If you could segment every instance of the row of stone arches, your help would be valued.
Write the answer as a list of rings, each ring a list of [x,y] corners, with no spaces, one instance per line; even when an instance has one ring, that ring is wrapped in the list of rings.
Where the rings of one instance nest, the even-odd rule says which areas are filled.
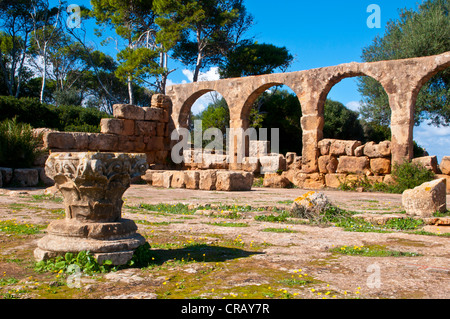
[[[209,92],[218,92],[226,101],[230,111],[230,127],[247,129],[249,125],[250,110],[258,97],[267,90],[273,87],[282,85],[290,88],[296,95],[299,100],[302,111],[301,125],[303,133],[302,141],[303,171],[308,172],[315,172],[318,168],[318,143],[323,137],[324,115],[324,107],[326,99],[332,88],[344,79],[362,76],[369,76],[381,84],[389,98],[389,104],[391,112],[392,156],[393,163],[411,159],[413,152],[413,134],[415,102],[422,86],[436,74],[450,66],[450,52],[436,56],[401,60],[375,62],[371,63],[349,63],[336,66],[296,72],[266,75],[206,82],[201,82],[178,85],[170,87],[167,91],[172,100],[172,120],[175,128],[187,126],[191,108],[194,102],[203,95]]]

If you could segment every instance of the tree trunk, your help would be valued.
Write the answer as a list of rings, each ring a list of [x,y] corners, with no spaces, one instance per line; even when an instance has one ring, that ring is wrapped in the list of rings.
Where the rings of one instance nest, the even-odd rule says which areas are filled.
[[[40,102],[43,103],[45,87],[46,83],[46,78],[47,64],[46,53],[47,45],[45,42],[44,46],[43,57],[43,63],[44,63],[42,75],[42,81],[40,95]]]
[[[201,67],[202,67],[202,61],[203,57],[201,52],[198,53],[197,61],[195,69],[193,76],[193,82],[197,82]]]
[[[132,81],[131,77],[128,77],[128,82],[127,80],[128,88],[129,100],[129,104],[134,105],[134,97],[132,85]]]

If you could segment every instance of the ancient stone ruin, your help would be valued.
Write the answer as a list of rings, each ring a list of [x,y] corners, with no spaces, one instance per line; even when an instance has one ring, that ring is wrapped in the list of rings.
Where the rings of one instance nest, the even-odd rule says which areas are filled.
[[[55,152],[50,155],[46,163],[46,174],[54,179],[56,186],[63,195],[66,215],[65,219],[52,221],[47,228],[47,235],[39,240],[34,255],[37,260],[43,260],[70,252],[75,253],[82,251],[89,251],[101,263],[106,260],[111,260],[114,265],[126,264],[131,258],[136,248],[145,243],[145,238],[136,233],[137,227],[134,221],[121,218],[122,203],[122,194],[129,188],[132,177],[143,175],[148,167],[145,156],[141,154],[81,152],[72,153],[68,152],[61,153]]]

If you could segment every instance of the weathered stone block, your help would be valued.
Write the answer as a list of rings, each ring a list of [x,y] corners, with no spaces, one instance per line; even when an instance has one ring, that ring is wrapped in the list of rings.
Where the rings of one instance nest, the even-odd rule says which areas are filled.
[[[45,134],[43,139],[44,145],[44,147],[50,149],[67,150],[74,149],[75,145],[75,140],[73,135],[69,133],[63,132],[50,132],[46,134]]]
[[[365,174],[369,168],[370,163],[368,157],[356,157],[346,156],[342,156],[340,157],[339,158],[339,163],[336,172],[340,174]]]
[[[199,176],[199,189],[204,190],[214,190],[216,189],[217,175],[217,171],[213,170],[203,170],[205,171],[200,171]]]
[[[164,150],[164,138],[155,136],[150,139],[146,145],[145,150],[148,151],[160,151]]]
[[[354,156],[354,152],[356,148],[356,147],[361,146],[361,142],[357,141],[337,140],[333,140],[330,147],[329,153],[330,155],[339,156],[345,155],[350,156]]]
[[[165,171],[163,174],[163,187],[166,188],[170,188],[171,186],[173,175],[173,171]]]
[[[156,171],[151,174],[152,182],[152,186],[157,187],[164,187],[164,171]]]
[[[264,176],[263,186],[265,187],[274,188],[286,188],[291,185],[291,183],[287,177],[276,173],[266,173]]]
[[[257,173],[259,173],[261,169],[261,165],[259,161],[259,158],[255,157],[245,157],[241,166],[241,169],[244,171],[256,174]]]
[[[12,168],[8,168],[0,167],[0,172],[2,176],[2,180],[3,186],[5,186],[9,184],[12,180],[13,176],[13,170]]]
[[[301,170],[302,168],[302,156],[295,156],[294,160],[290,165],[286,164],[286,170]]]
[[[391,163],[390,159],[384,158],[373,158],[371,159],[370,160],[370,168],[372,172],[376,175],[381,175],[390,174],[391,170]]]
[[[153,94],[151,100],[151,106],[155,108],[159,108],[168,109],[172,104],[170,97],[167,96],[163,94]]]
[[[321,189],[325,187],[325,179],[323,175],[318,173],[309,173],[311,174],[299,172],[293,177],[292,181],[294,185],[300,188],[311,189]]]
[[[442,213],[446,211],[446,179],[439,179],[429,182],[427,182],[413,189],[404,191],[402,195],[402,205],[406,211],[406,214],[411,216],[432,217],[434,213],[438,212]]]
[[[429,170],[435,173],[436,175],[438,172],[438,168],[437,157],[435,156],[423,156],[425,157],[414,158],[412,161],[412,163],[421,165],[428,170]]]
[[[185,188],[185,172],[183,171],[174,171],[172,175],[172,178],[171,187],[176,188]]]
[[[123,121],[123,130],[122,135],[130,136],[135,135],[135,120],[131,120],[125,119]]]
[[[286,169],[286,161],[283,155],[281,154],[276,154],[272,155],[268,156],[261,156],[259,159],[261,166],[261,174],[271,173],[275,173],[280,170],[281,171],[287,170]]]
[[[440,164],[439,167],[442,173],[443,174],[450,175],[450,156],[444,156],[442,159]]]
[[[329,155],[332,142],[335,140],[333,139],[322,139],[322,140],[318,142],[318,147],[320,151],[320,155]]]
[[[156,123],[156,136],[161,136],[161,137],[165,136],[165,128],[167,124],[160,122],[162,123]]]
[[[254,157],[267,156],[270,152],[270,141],[264,141],[250,140],[249,145],[249,157]]]
[[[365,155],[371,158],[388,157],[391,155],[391,142],[389,141],[384,141],[377,144],[374,142],[369,142],[365,144],[364,149],[364,155]]]
[[[298,155],[294,152],[290,152],[286,153],[285,157],[286,161],[286,165],[288,166],[292,164],[295,160],[295,159],[297,156]]]
[[[39,182],[39,174],[37,169],[14,169],[12,183],[15,184],[19,185],[21,187],[31,187],[36,186]]]
[[[145,118],[145,112],[143,108],[134,105],[122,104],[117,104],[113,105],[113,116],[116,118],[120,119],[139,120],[144,120]]]
[[[332,155],[325,155],[320,157],[319,156],[318,162],[319,168],[319,172],[324,174],[331,173],[335,173],[337,169],[338,163],[339,163],[336,157]]]
[[[365,145],[361,145],[357,147],[356,147],[354,151],[354,156],[359,157],[364,155],[364,149]]]
[[[115,134],[119,135],[123,134],[124,130],[124,121],[123,119],[111,118],[104,118],[100,120],[101,133],[110,134]]]
[[[199,187],[199,185],[200,175],[198,171],[185,171],[184,173],[185,185],[186,189],[198,189]]]
[[[438,179],[445,179],[446,181],[446,190],[447,194],[450,194],[450,176],[448,175],[441,174],[437,174],[436,177]]]
[[[143,109],[145,112],[145,120],[148,121],[152,121],[159,122],[163,121],[164,117],[164,109],[160,108],[150,107],[144,107]]]
[[[155,136],[156,136],[156,124],[155,122],[143,121],[135,121],[135,135]]]
[[[345,181],[346,175],[347,174],[326,174],[325,177],[325,185],[330,188],[338,188],[341,184],[341,183]]]
[[[89,135],[89,139],[88,140],[89,144],[88,149],[91,151],[98,151],[102,152],[109,151],[116,151],[120,149],[118,143],[118,137],[117,135],[109,134],[98,134],[94,133]]]
[[[216,190],[219,191],[250,191],[253,183],[253,174],[248,172],[221,171],[217,171]]]

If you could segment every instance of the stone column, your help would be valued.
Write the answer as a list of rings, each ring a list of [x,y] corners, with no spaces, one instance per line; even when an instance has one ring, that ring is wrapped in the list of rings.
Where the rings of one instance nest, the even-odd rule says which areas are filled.
[[[401,164],[402,162],[409,161],[413,158],[413,136],[414,122],[415,102],[412,93],[403,95],[401,91],[398,93],[391,94],[389,101],[392,112],[391,113],[391,144],[392,164],[396,163]]]
[[[230,129],[228,137],[227,135],[228,148],[229,168],[232,170],[240,170],[242,166],[243,159],[249,155],[249,137],[246,132],[249,127],[249,120],[235,119],[232,118],[230,121]]]
[[[34,255],[37,260],[42,260],[65,254],[67,252],[77,253],[81,251],[88,251],[94,255],[100,264],[106,260],[110,260],[116,265],[125,264],[130,260],[135,249],[146,242],[143,236],[136,233],[137,227],[134,221],[121,218],[121,211],[123,203],[122,196],[129,187],[131,178],[145,174],[148,167],[145,154],[110,153],[78,152],[76,153],[52,153],[47,160],[45,169],[48,176],[54,179],[56,187],[60,190],[64,198],[65,211],[66,215],[64,220],[57,220],[50,223],[47,229],[47,235],[39,240]]]

